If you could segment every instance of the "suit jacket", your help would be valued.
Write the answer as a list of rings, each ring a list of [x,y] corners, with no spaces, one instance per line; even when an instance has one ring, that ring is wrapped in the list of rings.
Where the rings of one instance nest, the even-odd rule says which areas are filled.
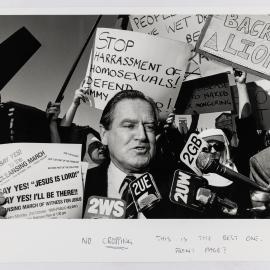
[[[250,178],[257,183],[263,187],[269,187],[270,183],[270,146],[262,151],[250,158]]]
[[[203,216],[196,211],[174,204],[169,200],[169,194],[173,176],[174,171],[169,171],[163,167],[157,165],[149,169],[149,173],[151,173],[153,177],[159,191],[162,197],[161,201],[157,203],[154,207],[147,211],[143,212],[146,218],[161,218],[165,219],[170,218],[200,218]],[[88,170],[87,173],[84,193],[83,212],[84,214],[86,206],[89,197],[94,195],[99,196],[107,197],[107,191],[108,185],[107,178],[108,162],[97,167]]]

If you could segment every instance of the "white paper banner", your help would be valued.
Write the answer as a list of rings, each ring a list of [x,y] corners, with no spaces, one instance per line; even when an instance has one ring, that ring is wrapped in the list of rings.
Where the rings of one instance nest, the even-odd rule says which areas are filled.
[[[227,64],[232,63],[241,68],[247,68],[256,75],[260,74],[266,78],[270,79],[270,72],[269,68],[270,60],[270,54],[269,33],[270,17],[266,15],[254,15],[250,16],[240,15],[224,15],[220,16],[215,14],[212,18],[199,44],[199,50],[219,58],[224,61],[227,61]]]
[[[207,18],[207,15],[196,14],[198,15],[131,15],[130,20],[133,31],[141,32],[153,35],[157,35],[163,37],[185,42],[189,44],[194,48],[196,44],[199,39],[201,32]],[[224,64],[210,60],[205,57],[200,55],[197,53],[193,53],[193,56],[190,60],[189,65],[187,71],[185,75],[185,80],[190,80],[219,73],[226,72],[232,72],[232,68]]]

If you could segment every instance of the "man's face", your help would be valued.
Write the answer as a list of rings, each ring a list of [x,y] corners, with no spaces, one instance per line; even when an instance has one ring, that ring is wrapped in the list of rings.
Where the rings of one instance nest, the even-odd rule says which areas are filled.
[[[89,155],[92,161],[93,161],[98,164],[99,164],[103,163],[106,159],[106,155],[105,150],[102,144],[101,144],[98,146],[89,153]]]
[[[214,153],[215,158],[220,159],[221,155],[221,153],[223,153],[225,149],[225,144],[222,142],[215,140],[207,140],[208,146],[209,144],[210,151],[213,155]]]
[[[108,130],[101,128],[102,143],[108,146],[111,160],[118,168],[127,173],[143,172],[144,170],[149,164],[155,153],[156,142],[155,135],[156,122],[155,121],[155,116],[151,106],[148,102],[138,99],[130,100],[132,99],[124,99],[117,104],[114,111],[112,123],[110,129]]]

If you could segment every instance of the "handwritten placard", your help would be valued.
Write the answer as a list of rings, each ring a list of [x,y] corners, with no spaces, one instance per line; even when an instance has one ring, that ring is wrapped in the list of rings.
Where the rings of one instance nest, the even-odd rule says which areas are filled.
[[[206,55],[211,58],[235,67],[246,70],[246,71],[267,79],[270,79],[270,54],[269,31],[270,17],[266,15],[254,15],[250,16],[240,15],[216,15],[212,16],[209,16],[208,20],[205,25],[197,45],[197,51]]]
[[[189,114],[200,113],[198,114],[206,113],[228,111],[233,110],[233,105],[231,92],[229,84],[228,75],[224,73],[214,75],[185,82],[182,85],[175,107],[176,113],[181,114]]]
[[[143,32],[152,35],[157,35],[163,37],[181,41],[188,43],[193,50],[196,44],[199,39],[201,32],[207,18],[207,15],[198,14],[196,15],[131,15],[130,20],[133,31]],[[219,62],[215,62],[200,54],[195,52],[194,51],[189,63],[188,68],[185,75],[185,80],[190,80],[198,78],[203,76],[207,76],[223,72],[232,72],[232,68],[226,65]]]
[[[157,35],[170,38],[188,43],[195,45],[199,38],[201,30],[206,20],[207,15],[177,15],[130,15],[130,22],[133,30],[136,31],[146,33],[153,35]]]
[[[6,199],[7,218],[81,218],[82,214],[82,204],[83,186],[81,174],[80,157],[81,145],[47,144],[13,143],[15,144],[6,144],[0,145],[0,187]]]
[[[96,33],[96,38],[89,62],[83,88],[89,89],[89,95],[94,97],[95,108],[103,109],[106,104],[117,92],[125,90],[139,90],[143,92],[154,99],[160,112],[165,114],[173,108],[175,102],[182,83],[190,54],[190,50],[187,44],[181,42],[143,34],[130,31],[117,30],[113,29],[99,28]]]

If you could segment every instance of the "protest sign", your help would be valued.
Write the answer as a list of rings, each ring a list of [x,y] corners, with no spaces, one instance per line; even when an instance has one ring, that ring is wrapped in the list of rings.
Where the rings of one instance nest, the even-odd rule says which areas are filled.
[[[196,14],[198,15],[131,15],[130,20],[133,31],[141,32],[153,35],[157,35],[163,37],[181,41],[188,43],[194,50],[196,43],[199,39],[201,32],[207,18],[207,15]],[[188,68],[185,75],[185,80],[190,80],[204,76],[208,76],[214,74],[225,72],[232,72],[232,68],[224,64],[218,62],[214,62],[199,53],[193,52],[192,58],[190,60]]]
[[[245,70],[258,76],[268,79],[270,78],[270,71],[269,67],[270,61],[270,46],[269,39],[270,17],[266,15],[254,15],[250,16],[240,15],[216,15],[214,16],[209,16],[196,47],[196,51],[205,55],[211,58],[240,69]]]
[[[130,21],[133,31],[141,32],[153,35],[157,35],[181,41],[195,45],[200,35],[201,30],[206,20],[207,15],[199,15],[201,14],[193,15],[172,15],[130,15]]]
[[[175,105],[176,113],[181,114],[194,114],[194,112],[201,114],[204,113],[216,112],[227,111],[233,110],[233,105],[231,92],[229,84],[228,75],[224,73],[214,75],[185,82],[182,85],[181,90],[178,97]]]
[[[202,58],[202,59],[199,63],[200,70],[201,74],[201,77],[205,77],[210,76],[215,74],[224,73],[233,74],[233,69],[231,66],[221,63],[217,61],[212,60],[203,56],[204,55],[199,54],[200,58]]]
[[[118,92],[124,90],[139,90],[143,92],[154,99],[160,112],[165,115],[172,110],[182,83],[190,54],[190,50],[187,44],[181,42],[129,31],[101,28],[97,29],[95,42],[91,54],[83,87],[89,91],[89,95],[94,97],[95,108],[103,109],[107,102]]]
[[[6,198],[7,202],[5,206],[8,211],[7,218],[81,218],[82,214],[82,205],[83,187],[81,173],[80,159],[81,145],[69,144],[70,145],[62,144],[15,143],[13,144],[4,144],[0,145],[0,188]]]

